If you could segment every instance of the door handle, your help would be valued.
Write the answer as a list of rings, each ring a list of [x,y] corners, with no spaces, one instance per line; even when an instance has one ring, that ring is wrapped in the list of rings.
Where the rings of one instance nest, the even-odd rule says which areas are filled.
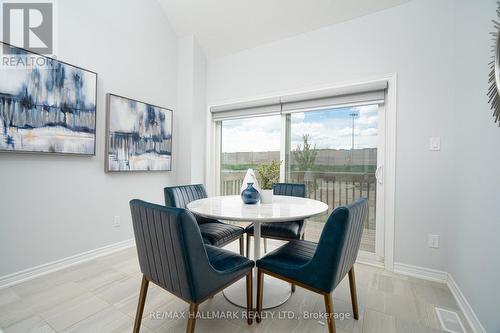
[[[379,165],[376,170],[375,175],[375,176],[377,180],[378,184],[383,184],[383,166],[381,165]]]

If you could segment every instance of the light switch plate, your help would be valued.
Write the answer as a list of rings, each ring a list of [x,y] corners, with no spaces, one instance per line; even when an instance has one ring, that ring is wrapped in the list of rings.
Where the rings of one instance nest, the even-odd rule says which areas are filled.
[[[431,137],[429,140],[429,150],[432,151],[440,151],[441,147],[440,137]]]
[[[430,234],[428,236],[428,247],[433,248],[439,248],[439,236],[440,235]]]

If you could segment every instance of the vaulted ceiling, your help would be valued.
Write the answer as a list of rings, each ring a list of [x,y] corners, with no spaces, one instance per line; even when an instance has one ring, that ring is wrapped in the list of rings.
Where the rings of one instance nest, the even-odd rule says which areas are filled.
[[[218,57],[288,37],[352,19],[404,3],[411,0],[158,0],[165,12],[167,17],[178,36],[195,35],[208,57]]]

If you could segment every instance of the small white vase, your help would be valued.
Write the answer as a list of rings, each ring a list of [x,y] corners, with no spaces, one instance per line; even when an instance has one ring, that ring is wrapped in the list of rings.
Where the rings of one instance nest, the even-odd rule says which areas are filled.
[[[261,195],[260,199],[262,204],[271,204],[273,201],[273,190],[261,190],[260,197]]]

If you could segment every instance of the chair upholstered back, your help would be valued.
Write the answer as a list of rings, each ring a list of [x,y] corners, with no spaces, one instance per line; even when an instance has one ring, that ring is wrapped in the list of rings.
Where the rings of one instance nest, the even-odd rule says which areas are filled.
[[[306,189],[305,184],[283,183],[277,183],[273,185],[273,194],[277,195],[290,196],[301,197],[305,197],[306,195]]]
[[[152,204],[139,200],[131,200],[130,205],[137,250],[141,272],[151,281],[182,299],[189,301],[194,301],[204,295],[203,280],[212,271],[197,223],[194,217],[190,212],[183,209],[168,207]]]
[[[201,199],[208,197],[206,191],[204,184],[195,184],[193,185],[184,185],[164,188],[164,192],[165,202],[166,206],[171,207],[181,208],[185,209],[187,204],[193,201]],[[196,216],[196,220],[198,224],[217,222],[216,220],[211,219],[200,216]]]
[[[193,185],[184,185],[180,186],[168,187],[164,188],[165,204],[170,207],[182,208],[186,208],[186,205],[192,201],[200,199],[207,198],[206,190],[203,184],[195,184]]]
[[[342,280],[352,267],[355,262],[360,246],[363,229],[363,224],[366,218],[368,210],[368,201],[364,198],[360,198],[349,205],[336,208],[331,214],[324,227],[313,258],[309,264],[311,271],[317,273],[316,284],[318,289],[329,291],[333,290]]]

